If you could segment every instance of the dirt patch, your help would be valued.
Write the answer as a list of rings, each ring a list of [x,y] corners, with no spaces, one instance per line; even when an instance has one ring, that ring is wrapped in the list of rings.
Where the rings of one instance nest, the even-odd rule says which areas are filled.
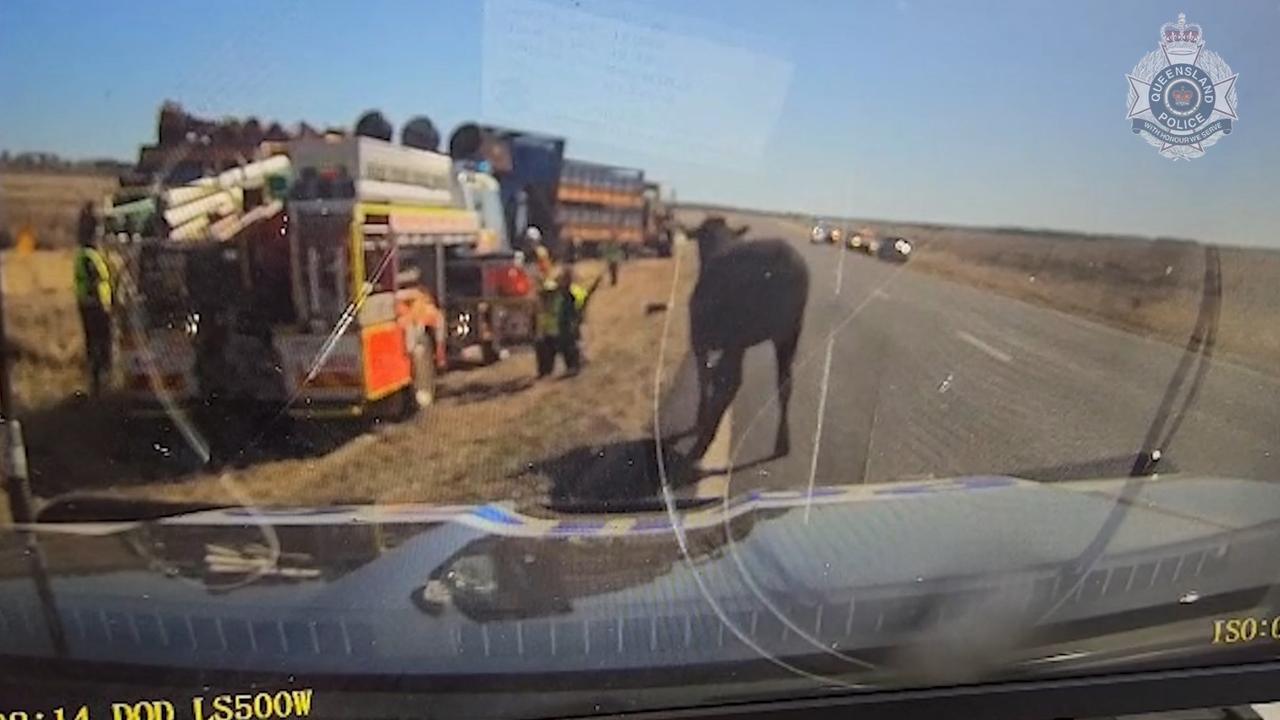
[[[653,381],[666,313],[650,306],[664,304],[676,281],[676,299],[662,371],[669,380],[687,351],[687,301],[696,273],[696,253],[683,246],[680,277],[672,277],[676,265],[672,260],[648,259],[626,262],[617,288],[604,283],[591,301],[584,331],[587,363],[580,375],[536,380],[533,354],[522,348],[495,365],[448,372],[442,377],[438,402],[409,421],[368,425],[271,421],[246,434],[243,451],[230,456],[224,473],[173,471],[185,461],[181,440],[173,433],[154,443],[138,442],[145,431],[120,423],[121,408],[74,398],[32,418],[28,433],[34,486],[41,497],[88,491],[180,501],[311,505],[341,502],[471,502],[501,499],[535,503],[544,501],[551,488],[545,462],[589,449],[652,436]],[[581,262],[578,276],[589,282],[604,269],[598,262]],[[131,439],[143,456],[125,457],[120,448]],[[218,432],[217,422],[208,425],[210,434]]]

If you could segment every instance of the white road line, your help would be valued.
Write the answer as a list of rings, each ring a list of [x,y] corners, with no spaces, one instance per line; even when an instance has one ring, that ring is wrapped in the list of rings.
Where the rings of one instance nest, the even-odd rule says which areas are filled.
[[[817,416],[809,474],[804,517],[804,523],[808,523],[810,514],[820,448],[825,409],[829,386],[829,382],[835,336],[829,336],[826,349]]]
[[[726,411],[706,452],[700,461],[698,466],[722,470],[717,474],[708,476],[697,481],[695,488],[695,498],[722,498],[727,491],[728,485],[732,427],[732,407]]]
[[[963,341],[982,351],[997,360],[1004,363],[1010,363],[1013,359],[1011,355],[990,345],[978,338],[964,331],[956,331],[955,335]]]
[[[1256,704],[1251,706],[1254,711],[1264,720],[1276,720],[1280,719],[1280,703],[1271,703],[1267,704]]]
[[[839,297],[842,288],[843,266],[843,261],[846,254],[841,247],[841,252],[839,253],[839,257],[836,274],[835,295]]]

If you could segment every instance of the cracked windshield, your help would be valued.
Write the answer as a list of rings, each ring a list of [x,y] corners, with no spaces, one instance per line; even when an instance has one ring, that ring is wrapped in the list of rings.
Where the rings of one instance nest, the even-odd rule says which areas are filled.
[[[0,718],[107,716],[118,699],[125,720],[180,718],[232,718],[234,692],[265,693],[246,718],[337,714],[354,687],[428,701],[433,717],[538,717],[1177,667],[1273,658],[1280,647],[1280,604],[1273,590],[1280,547],[1280,145],[1275,3],[954,3],[923,0],[835,3],[488,0],[477,3],[247,3],[201,6],[8,3],[0,10],[2,349],[3,473],[0,537]]]

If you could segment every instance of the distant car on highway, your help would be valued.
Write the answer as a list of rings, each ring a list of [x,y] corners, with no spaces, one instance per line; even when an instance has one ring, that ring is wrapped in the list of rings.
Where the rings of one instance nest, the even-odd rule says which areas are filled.
[[[869,254],[876,258],[893,262],[906,262],[914,249],[910,241],[901,237],[887,237],[885,238],[875,238],[870,241],[867,250]]]
[[[873,255],[872,244],[878,244],[879,233],[875,228],[867,226],[862,226],[846,234],[847,239],[845,245],[849,249]]]
[[[844,235],[843,229],[825,221],[820,221],[815,223],[811,231],[810,241],[815,244],[839,244]]]

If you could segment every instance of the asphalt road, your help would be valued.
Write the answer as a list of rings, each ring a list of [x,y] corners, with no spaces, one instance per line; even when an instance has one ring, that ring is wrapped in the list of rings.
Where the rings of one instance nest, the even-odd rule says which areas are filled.
[[[1161,405],[1185,348],[1124,332],[1076,317],[876,260],[834,246],[809,244],[806,227],[781,219],[746,217],[729,219],[752,224],[752,237],[781,237],[791,241],[809,263],[811,290],[797,363],[791,413],[791,454],[770,459],[778,414],[772,348],[763,344],[748,351],[743,384],[705,466],[730,465],[727,474],[700,480],[699,494],[737,493],[756,488],[803,490],[809,485],[892,482],[927,477],[999,474],[1046,482],[1126,476]],[[1215,358],[1158,467],[1161,472],[1280,481],[1280,380]],[[697,398],[692,363],[688,361],[663,396],[659,417],[664,433],[691,425]]]

